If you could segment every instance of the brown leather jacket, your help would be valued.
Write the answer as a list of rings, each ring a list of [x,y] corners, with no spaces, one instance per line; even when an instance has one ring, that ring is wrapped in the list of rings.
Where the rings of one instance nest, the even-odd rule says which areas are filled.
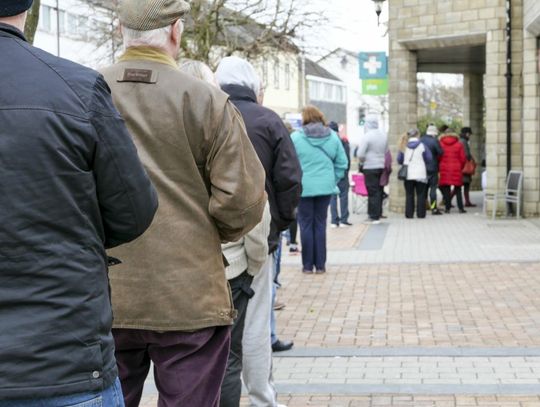
[[[136,144],[140,157],[158,192],[160,205],[153,224],[143,236],[132,243],[111,251],[110,255],[120,259],[123,263],[109,268],[115,327],[164,331],[191,331],[213,326],[232,324],[234,312],[226,277],[220,243],[239,239],[260,221],[266,201],[264,170],[247,136],[242,118],[223,92],[180,72],[173,60],[156,50],[135,48],[115,65],[102,71],[112,91],[114,103],[123,116]]]

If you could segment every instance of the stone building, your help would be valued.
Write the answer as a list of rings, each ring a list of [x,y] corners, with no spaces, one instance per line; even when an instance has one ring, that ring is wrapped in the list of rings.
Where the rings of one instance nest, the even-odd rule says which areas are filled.
[[[464,74],[464,123],[470,124],[474,133],[472,147],[477,161],[486,158],[487,170],[488,192],[504,191],[507,169],[524,170],[523,209],[525,216],[538,216],[540,212],[540,159],[539,116],[540,102],[538,68],[538,38],[540,34],[540,0],[391,0],[389,4],[390,76],[389,102],[390,118],[390,139],[394,153],[399,136],[408,128],[415,126],[417,121],[417,72],[453,73]],[[403,188],[393,176],[391,208],[400,212],[404,207]],[[508,54],[507,41],[508,15],[511,23],[511,50]],[[507,121],[508,103],[511,108],[511,120]],[[506,83],[511,68],[511,83]],[[507,122],[511,123],[508,131]]]

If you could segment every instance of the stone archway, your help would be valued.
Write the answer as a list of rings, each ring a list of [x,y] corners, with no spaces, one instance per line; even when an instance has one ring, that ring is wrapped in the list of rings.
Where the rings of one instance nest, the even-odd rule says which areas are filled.
[[[484,106],[485,96],[484,78],[486,74],[487,48],[488,48],[486,34],[475,34],[458,36],[438,37],[426,39],[391,41],[390,66],[390,129],[389,138],[393,155],[397,154],[397,145],[400,135],[410,127],[416,127],[418,118],[417,113],[418,98],[417,81],[417,73],[422,72],[458,74],[463,74],[463,108],[464,116],[463,124],[471,127],[474,134],[471,144],[473,154],[479,163],[486,157],[485,110]],[[390,206],[393,211],[402,212],[404,208],[404,192],[400,182],[393,178],[391,186]],[[473,181],[473,187],[480,187],[480,170]]]

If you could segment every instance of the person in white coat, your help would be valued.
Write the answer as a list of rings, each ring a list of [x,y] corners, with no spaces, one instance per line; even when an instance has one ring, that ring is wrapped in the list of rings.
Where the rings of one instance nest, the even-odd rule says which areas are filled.
[[[431,151],[424,146],[419,137],[420,135],[418,129],[410,129],[407,133],[407,137],[403,139],[400,148],[397,159],[399,164],[407,166],[407,177],[404,181],[406,196],[405,214],[406,218],[414,218],[415,209],[418,218],[426,218],[427,183],[428,183],[427,168],[431,163],[433,159]]]

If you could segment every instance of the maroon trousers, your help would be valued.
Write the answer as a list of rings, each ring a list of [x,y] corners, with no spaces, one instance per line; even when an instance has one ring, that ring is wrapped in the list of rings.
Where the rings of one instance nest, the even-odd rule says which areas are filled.
[[[182,407],[186,406],[209,407],[219,407],[220,389],[226,368],[230,345],[230,326],[209,328],[194,332],[160,332],[131,329],[113,329],[116,349],[115,354],[126,407],[137,407],[141,400],[144,383],[149,371],[151,360],[154,365],[154,375],[156,386],[159,392],[158,407]]]

